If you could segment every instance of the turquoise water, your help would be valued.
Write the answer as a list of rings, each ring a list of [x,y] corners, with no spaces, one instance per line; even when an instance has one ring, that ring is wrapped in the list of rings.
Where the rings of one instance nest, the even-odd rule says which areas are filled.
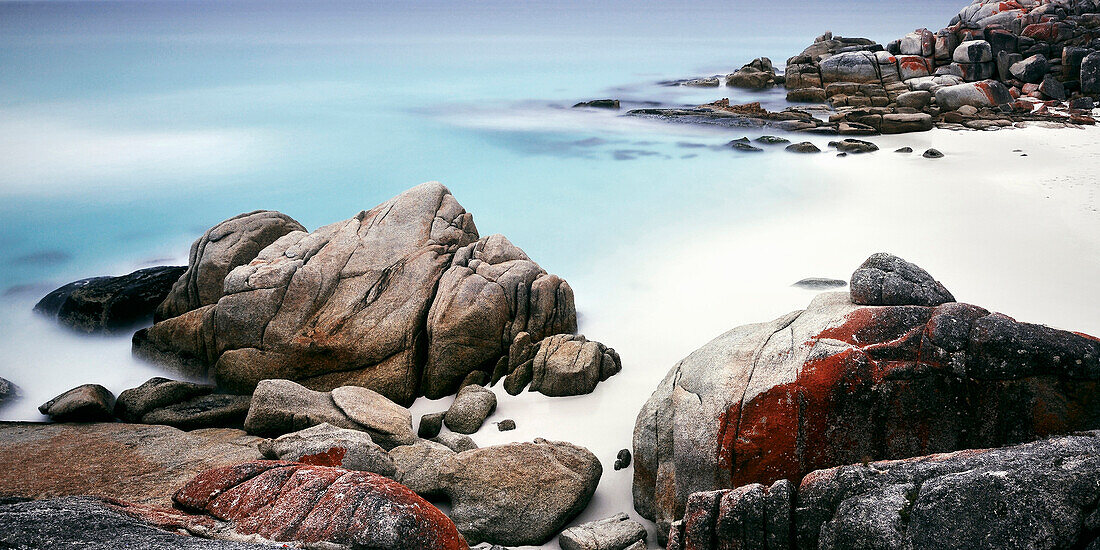
[[[60,284],[82,277],[124,273],[148,265],[184,262],[190,242],[219,220],[258,208],[281,210],[310,228],[347,218],[423,181],[441,180],[472,213],[482,234],[503,233],[549,270],[574,281],[583,318],[625,315],[617,308],[584,310],[617,285],[607,277],[606,258],[659,240],[726,224],[765,221],[808,198],[815,183],[813,167],[782,153],[745,157],[716,147],[745,133],[629,120],[612,113],[571,110],[573,102],[606,97],[690,105],[722,98],[780,104],[783,93],[660,87],[660,80],[728,73],[757,56],[768,55],[779,65],[826,30],[889,41],[918,26],[940,27],[958,9],[958,2],[875,1],[828,3],[781,0],[770,2],[639,3],[635,2],[308,2],[0,2],[0,258],[0,374],[25,388],[24,407],[5,409],[4,418],[39,418],[32,406],[78,383],[101,382],[116,390],[141,382],[152,372],[129,359],[127,338],[77,339],[28,314],[36,299]],[[603,280],[587,290],[579,282]]]

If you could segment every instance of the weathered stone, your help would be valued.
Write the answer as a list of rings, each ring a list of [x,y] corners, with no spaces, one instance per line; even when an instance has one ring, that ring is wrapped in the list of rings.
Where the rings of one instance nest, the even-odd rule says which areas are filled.
[[[934,148],[929,148],[921,155],[925,158],[935,159],[944,157],[944,154],[938,150]]]
[[[97,550],[113,550],[121,548],[139,548],[145,550],[271,550],[272,546],[240,542],[211,540],[169,531],[192,530],[207,535],[214,522],[208,518],[187,515],[171,510],[146,508],[126,503],[89,497],[66,497],[4,504],[0,504],[0,547],[22,550],[43,548]]]
[[[356,548],[466,550],[467,545],[451,520],[429,503],[404,486],[373,473],[279,461],[257,461],[203,472],[186,484],[172,498],[184,509],[208,513],[218,519],[233,522],[233,531],[244,536],[256,535],[279,542],[344,544]]]
[[[359,425],[351,420],[347,416],[335,403],[330,393],[314,391],[289,380],[262,380],[256,388],[244,425],[245,430],[252,434],[263,436],[276,436],[305,429],[323,423],[327,423],[340,428],[361,429]]]
[[[1043,548],[1052,549],[1091,548],[1096,542],[1095,492],[1100,479],[1100,432],[1087,432],[1005,448],[963,451],[898,460],[847,465],[809,473],[796,489],[784,480],[766,490],[758,483],[716,492],[720,499],[719,513],[686,515],[682,524],[674,524],[669,549],[784,548],[840,550],[844,548],[929,549],[969,548],[987,550],[1006,548]],[[711,533],[708,545],[687,546],[685,539],[694,533]],[[701,497],[710,497],[712,493],[697,493]],[[776,486],[786,482],[786,491]]]
[[[794,103],[821,103],[826,101],[827,97],[825,90],[820,87],[806,87],[808,88],[792,89],[787,92],[786,101]]]
[[[906,35],[901,39],[900,46],[900,53],[906,55],[913,55],[927,57],[931,57],[935,55],[935,35],[927,29],[919,29]]]
[[[242,428],[250,407],[251,397],[225,394],[207,394],[155,409],[142,416],[141,422],[148,424],[162,424],[185,430],[191,430],[203,428]]]
[[[840,82],[867,83],[877,83],[881,81],[878,62],[874,54],[860,51],[843,53],[827,58],[821,62],[820,67],[823,83]]]
[[[796,153],[818,153],[822,151],[812,142],[802,142],[789,145],[784,149]]]
[[[0,407],[20,397],[21,393],[19,388],[13,383],[0,377]]]
[[[950,292],[923,269],[894,255],[886,253],[876,253],[868,258],[853,274],[849,285],[853,303],[864,305],[909,305],[934,306],[955,301]]]
[[[127,332],[137,326],[150,321],[154,310],[168,294],[172,286],[186,269],[182,267],[151,267],[118,277],[98,277],[80,280],[58,288],[41,299],[34,307],[35,312],[45,315],[68,327],[81,332],[110,334]]]
[[[1080,79],[1080,84],[1082,93],[1089,94],[1100,94],[1100,52],[1093,52],[1084,57],[1081,64]]]
[[[985,63],[993,61],[993,53],[990,43],[984,40],[975,40],[963,42],[954,50],[952,58],[954,62],[971,64],[976,63]]]
[[[116,423],[78,424],[5,423],[0,423],[0,491],[3,495],[33,498],[86,495],[117,499],[144,505],[171,507],[171,494],[193,476],[208,469],[262,458],[257,448],[259,439],[234,429],[206,429],[186,432],[167,426]]]
[[[431,441],[420,440],[413,444],[396,447],[388,452],[396,469],[392,478],[422,496],[429,497],[442,495],[442,487],[439,476],[443,463],[456,454],[454,450],[442,444]]]
[[[884,134],[893,134],[928,131],[932,129],[933,125],[932,115],[924,113],[919,113],[903,114],[900,113],[896,114],[886,114],[882,116],[882,121],[878,131]]]
[[[623,550],[640,541],[645,541],[647,534],[645,527],[635,521],[631,520],[627,514],[621,513],[611,517],[587,523],[564,530],[559,537],[559,544],[563,550]]]
[[[657,522],[659,536],[684,514],[689,494],[785,479],[796,481],[816,469],[871,459],[911,457],[936,452],[1011,444],[1100,425],[1100,402],[1095,391],[1100,380],[1100,338],[1022,323],[968,304],[869,306],[854,305],[848,293],[820,294],[808,308],[769,322],[735,328],[678,362],[639,413],[634,435],[634,503],[638,513]]]
[[[896,70],[901,81],[908,80],[912,78],[925,77],[930,75],[934,67],[931,67],[929,62],[926,58],[918,56],[896,56]]]
[[[537,439],[532,443],[516,443],[479,449],[460,453],[448,459],[441,468],[440,481],[453,506],[451,516],[462,533],[473,543],[485,541],[503,545],[544,544],[586,507],[602,475],[602,467],[594,455],[585,449],[568,443]]]
[[[1062,83],[1056,79],[1048,75],[1039,86],[1038,90],[1045,98],[1063,101],[1066,99],[1066,94],[1065,89]]]
[[[325,423],[303,430],[283,435],[273,440],[266,440],[260,443],[259,448],[266,458],[322,466],[342,467],[349,470],[366,471],[393,478],[396,472],[395,462],[385,450],[374,442],[369,434],[362,431],[339,428]]]
[[[161,377],[155,377],[148,380],[140,386],[125,390],[118,395],[114,408],[114,415],[127,422],[139,423],[143,416],[155,409],[182,402],[195,397],[208,394],[214,391],[214,386],[172,380]]]
[[[157,321],[177,316],[206,305],[213,305],[222,297],[224,278],[236,267],[248,264],[266,247],[285,235],[294,231],[306,232],[305,228],[290,217],[276,211],[258,210],[253,212],[241,214],[217,224],[209,229],[192,244],[187,269],[175,282],[170,292],[156,309],[155,316]]]
[[[490,389],[480,386],[466,386],[460,390],[454,401],[444,416],[444,423],[450,430],[462,434],[472,434],[479,430],[487,417],[495,410],[497,402],[496,396]]]
[[[518,368],[524,371],[520,380],[507,386],[508,392],[517,392],[523,388],[517,384],[526,376],[526,371],[530,371],[530,391],[536,391],[549,396],[563,396],[584,395],[592,392],[598,383],[606,380],[621,370],[621,361],[614,349],[609,348],[598,342],[587,340],[583,335],[559,334],[546,339],[540,342],[535,355],[528,365],[527,358],[521,359],[523,363]]]
[[[615,463],[614,464],[614,470],[617,471],[624,469],[630,466],[632,460],[632,456],[629,449],[621,449],[617,454]]]
[[[491,371],[500,356],[504,354],[519,333],[528,332],[535,341],[558,333],[574,333],[577,326],[572,290],[564,280],[549,274],[501,235],[492,235],[460,249],[441,279],[427,319],[428,351],[422,390],[425,396],[434,399],[455,393],[464,377],[477,370]]]
[[[727,76],[727,86],[751,89],[764,89],[776,85],[776,75],[771,60],[765,57],[756,59],[740,68],[738,71]]]
[[[953,111],[964,105],[968,105],[980,108],[989,107],[1011,103],[1012,98],[1007,89],[1002,83],[991,80],[942,87],[934,91],[939,108],[946,111]]]
[[[830,146],[836,148],[839,152],[850,153],[867,153],[877,151],[879,150],[878,146],[870,142],[854,139],[847,139],[837,142],[830,142]]]
[[[416,442],[418,436],[413,432],[411,416],[409,410],[395,403],[384,396],[370,389],[354,386],[347,386],[334,389],[331,393],[333,402],[348,418],[370,434],[375,442],[387,449]]]
[[[52,420],[59,422],[97,422],[111,419],[115,399],[112,393],[103,386],[96,384],[85,384],[69,390],[61,394],[38,407],[40,413],[51,417]]]
[[[932,97],[931,93],[927,91],[922,91],[918,90],[904,93],[899,95],[896,100],[899,107],[906,107],[920,110],[927,106],[930,102]]]
[[[1040,54],[1037,54],[1015,63],[1010,66],[1009,70],[1011,75],[1015,78],[1026,83],[1036,83],[1041,82],[1046,75],[1049,69],[1049,63],[1046,57]]]
[[[516,430],[516,424],[514,420],[510,419],[506,419],[496,423],[499,432]]]
[[[477,449],[478,445],[467,435],[450,432],[443,432],[435,437],[430,439],[430,441],[441,444],[451,449],[456,452],[462,452],[470,450]]]
[[[438,436],[442,428],[443,420],[445,413],[445,412],[430,413],[422,416],[419,424],[417,433],[418,437],[426,439]]]

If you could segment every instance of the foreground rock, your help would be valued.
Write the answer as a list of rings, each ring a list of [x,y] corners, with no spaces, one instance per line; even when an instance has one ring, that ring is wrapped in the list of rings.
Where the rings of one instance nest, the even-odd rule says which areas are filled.
[[[843,466],[814,472],[804,478],[797,490],[769,488],[757,484],[691,496],[684,522],[675,527],[668,550],[741,548],[839,549],[843,548],[928,549],[970,548],[975,549],[1028,548],[1060,549],[1091,548],[1100,543],[1094,524],[1097,487],[1100,483],[1100,432],[1090,432],[1007,448],[966,451],[901,460]]]
[[[353,218],[306,233],[291,219],[267,211],[220,223],[196,243],[186,277],[162,312],[167,318],[134,335],[134,354],[193,376],[213,378],[221,389],[249,394],[262,379],[287,379],[324,392],[342,386],[366,387],[403,406],[421,394],[436,398],[455,392],[463,380],[475,373],[489,377],[518,334],[524,331],[536,339],[576,332],[576,315],[570,285],[541,268],[501,235],[479,238],[473,220],[443,185],[427,182]],[[227,270],[220,292],[211,282]],[[249,259],[250,251],[284,233]]]
[[[567,529],[560,534],[559,541],[562,550],[624,550],[639,542],[644,543],[647,533],[644,527],[637,522],[632,520],[623,512],[613,517],[583,524],[579,526]]]
[[[187,268],[179,267],[154,267],[136,271],[127,275],[116,277],[98,277],[80,280],[58,288],[41,299],[34,307],[35,312],[54,319],[60,324],[81,332],[109,334],[125,332],[152,319],[154,310],[168,294],[172,286]]]
[[[634,437],[634,502],[639,514],[657,520],[659,533],[682,516],[691,493],[787,479],[797,481],[813,470],[870,459],[902,458],[960,449],[994,447],[1100,426],[1100,403],[1095,396],[1100,372],[1100,339],[1022,322],[968,304],[859,306],[845,293],[820,294],[808,307],[770,322],[736,328],[704,346],[676,365],[638,415]]]
[[[88,550],[113,550],[121,548],[140,548],[146,550],[265,550],[274,546],[198,538],[169,531],[189,527],[197,531],[210,526],[212,522],[188,518],[168,510],[159,512],[118,502],[88,497],[69,497],[4,504],[0,505],[0,547],[18,549],[53,548],[68,548]],[[155,519],[151,521],[144,516],[154,515]]]
[[[539,545],[548,541],[588,505],[602,474],[602,467],[596,457],[586,449],[567,443],[537,439],[532,443],[518,443],[484,448],[458,453],[442,464],[439,480],[442,490],[450,499],[453,505],[451,517],[465,537],[474,544],[484,541],[505,545]]]
[[[231,522],[232,530],[240,535],[256,535],[279,542],[344,544],[356,548],[466,550],[468,546],[451,521],[440,511],[404,486],[373,473],[279,461],[254,461],[204,472],[183,486],[173,497],[177,504],[187,510],[207,513],[218,519]]]
[[[232,217],[210,228],[192,244],[187,270],[175,281],[170,292],[155,310],[156,321],[178,316],[203,306],[215,304],[223,296],[223,280],[234,268],[247,264],[263,249],[285,235],[295,231],[306,232],[305,228],[295,220],[279,212],[260,210]]]
[[[208,469],[262,458],[257,446],[260,440],[233,429],[210,429],[187,432],[165,426],[112,423],[88,424],[43,424],[2,422],[0,426],[0,495],[32,498],[43,498],[74,495],[89,495],[117,499],[143,505],[171,507],[171,494],[197,474]]]
[[[103,386],[96,384],[85,384],[72,389],[65,392],[38,407],[39,412],[58,422],[97,422],[111,419],[115,400],[114,395]]]
[[[256,388],[244,425],[245,430],[252,434],[270,437],[298,431],[321,424],[326,423],[340,428],[361,429],[359,425],[350,419],[336,404],[330,392],[313,391],[289,380],[264,380]]]

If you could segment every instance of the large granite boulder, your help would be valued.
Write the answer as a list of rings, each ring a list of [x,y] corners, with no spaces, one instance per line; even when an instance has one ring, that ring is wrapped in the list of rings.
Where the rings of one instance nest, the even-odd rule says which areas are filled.
[[[187,432],[166,426],[116,423],[81,424],[45,424],[0,422],[0,495],[33,498],[86,495],[117,499],[143,505],[172,507],[171,494],[197,474],[209,469],[261,458],[258,446],[260,440],[236,429],[206,429]]]
[[[318,545],[323,543],[338,544],[359,548],[398,550],[466,550],[468,546],[451,520],[436,508],[407,488],[389,479],[372,473],[280,461],[254,461],[208,471],[198,475],[174,494],[174,501],[185,510],[206,513],[220,520],[231,522],[232,530],[242,536],[258,535],[268,540]]]
[[[971,82],[949,86],[940,87],[934,92],[938,106],[945,111],[952,111],[967,105],[979,108],[993,107],[1010,103],[1012,102],[1012,98],[1004,84],[994,80],[985,80],[978,82]]]
[[[290,219],[269,211],[223,222],[195,244],[188,273],[176,294],[183,297],[162,309],[167,318],[134,335],[134,354],[191,376],[213,378],[223,390],[249,394],[262,379],[287,379],[324,392],[343,385],[367,387],[404,406],[421,394],[434,398],[454,393],[469,376],[489,377],[518,334],[526,332],[536,339],[576,332],[576,314],[570,285],[545,271],[501,235],[479,238],[471,215],[439,184],[427,182],[351,219],[305,233]],[[279,233],[284,233],[249,259],[248,252]],[[211,282],[230,267],[218,295]]]
[[[1061,550],[1098,547],[1096,503],[1100,493],[1100,431],[1084,433],[1005,448],[965,451],[897,460],[847,465],[810,473],[796,489],[784,480],[769,488],[759,484],[691,495],[684,521],[674,526],[667,550],[747,548],[836,550],[854,548],[893,550],[965,548],[979,550],[1014,548]]]
[[[567,443],[537,439],[532,443],[514,443],[462,452],[447,459],[440,468],[439,477],[442,492],[450,498],[453,506],[450,516],[466,538],[474,545],[483,541],[504,545],[541,545],[559,533],[563,527],[588,505],[602,474],[602,467],[598,459],[586,449]]]
[[[275,439],[261,442],[259,448],[266,458],[322,466],[341,467],[350,470],[367,471],[392,478],[396,472],[394,461],[366,432],[337,427],[324,423],[307,429],[283,435]]]
[[[123,333],[151,320],[155,309],[168,294],[173,285],[185,271],[185,267],[151,267],[118,277],[94,277],[67,284],[46,295],[34,306],[34,311],[56,320],[60,324],[81,332],[106,334]]]
[[[245,430],[252,434],[268,437],[282,435],[326,423],[340,428],[363,429],[358,424],[350,419],[336,404],[330,392],[315,391],[288,380],[263,380],[257,387],[252,397],[251,404],[244,423]]]
[[[862,51],[845,52],[827,58],[820,63],[821,78],[824,83],[837,82],[868,83],[878,83],[881,79],[878,62],[874,53]]]
[[[492,373],[496,363],[519,333],[527,332],[536,340],[556,334],[575,332],[577,327],[573,293],[567,282],[546,272],[503,236],[493,234],[459,250],[450,267],[442,276],[427,320],[428,355],[424,373],[423,394],[433,399],[454,393],[463,379],[475,369]]]
[[[148,508],[121,502],[89,497],[63,497],[43,500],[23,501],[0,504],[0,547],[22,550],[46,548],[58,549],[105,550],[128,548],[148,550],[271,550],[276,546],[200,538],[179,533],[193,530],[206,535],[215,524],[209,518],[193,517],[169,510]]]
[[[292,231],[306,232],[304,227],[288,216],[274,211],[259,210],[249,213],[244,213],[219,223],[206,231],[191,247],[188,268],[177,280],[169,293],[155,311],[156,321],[178,316],[202,306],[216,304],[223,294],[223,285],[226,275],[236,267],[249,263],[261,250]]]
[[[1092,52],[1082,59],[1080,70],[1080,80],[1081,92],[1089,94],[1100,94],[1100,52]]]
[[[673,368],[638,415],[634,436],[634,499],[637,512],[658,522],[659,535],[682,516],[691,493],[786,479],[797,481],[813,470],[870,459],[900,458],[961,449],[992,447],[1100,426],[1100,402],[1096,392],[1100,371],[1100,340],[1086,335],[1025,323],[968,304],[860,306],[846,292],[821,294],[806,308],[770,322],[736,328],[692,353]]]
[[[622,550],[627,549],[641,542],[644,549],[647,532],[644,526],[633,520],[626,513],[620,513],[615,516],[587,523],[564,530],[559,537],[559,544],[563,550]]]
[[[114,415],[126,422],[139,423],[145,415],[156,409],[179,403],[197,397],[210,394],[215,390],[213,386],[173,380],[161,377],[154,377],[137,387],[125,390],[119,394],[114,406]]]

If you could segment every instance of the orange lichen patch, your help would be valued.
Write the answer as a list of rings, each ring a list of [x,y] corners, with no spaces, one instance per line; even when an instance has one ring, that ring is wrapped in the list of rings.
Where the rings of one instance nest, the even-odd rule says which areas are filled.
[[[323,466],[338,467],[342,465],[348,449],[341,447],[333,447],[325,452],[302,456],[298,461],[304,464]]]
[[[199,495],[189,495],[193,489],[205,494],[218,480],[229,485],[220,487],[220,495],[206,505],[206,511],[221,519],[232,521],[234,530],[245,535],[256,534],[275,541],[287,542],[353,544],[369,547],[391,547],[395,550],[429,548],[444,550],[467,550],[468,546],[451,520],[436,508],[403,485],[372,473],[351,471],[340,468],[273,461],[262,461],[251,466],[241,465],[203,473],[181,490],[176,500],[200,501]],[[237,472],[262,469],[269,468],[259,474],[232,485],[243,476]]]

